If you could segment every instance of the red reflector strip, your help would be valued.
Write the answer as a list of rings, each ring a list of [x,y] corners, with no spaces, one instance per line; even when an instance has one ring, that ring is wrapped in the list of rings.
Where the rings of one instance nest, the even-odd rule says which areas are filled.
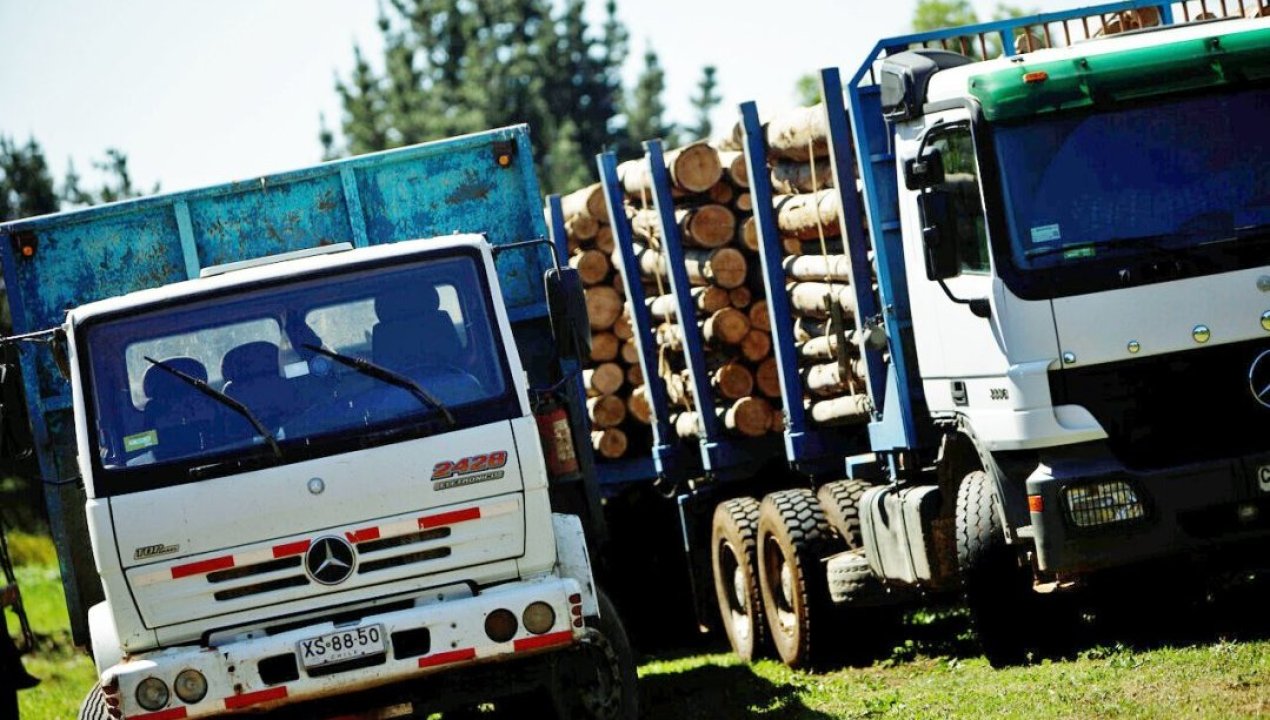
[[[355,530],[345,533],[348,540],[352,543],[357,543],[379,539],[380,532],[378,527],[372,527]]]
[[[241,694],[225,698],[224,703],[227,710],[239,709],[274,700],[286,698],[288,694],[286,686],[279,687],[248,693]]]
[[[530,637],[519,639],[514,642],[514,650],[517,652],[561,645],[566,645],[572,643],[573,639],[573,632],[566,630],[539,636]]]
[[[182,565],[173,566],[170,570],[173,580],[189,576],[203,574],[215,571],[234,567],[234,556],[224,556]]]
[[[419,658],[418,663],[418,667],[423,668],[433,667],[470,660],[476,658],[476,652],[475,648],[467,648],[458,650],[435,654]]]
[[[418,524],[421,529],[427,529],[481,518],[481,511],[479,507],[474,507],[465,509],[447,512],[429,516],[419,517]]]
[[[1044,71],[1032,71],[1024,74],[1023,79],[1025,83],[1037,83],[1048,79],[1048,73]]]
[[[272,547],[272,553],[274,558],[283,558],[304,553],[309,547],[312,541],[307,540],[298,541],[279,545]]]
[[[1044,505],[1043,496],[1035,495],[1028,495],[1028,501],[1029,511],[1031,512],[1040,513],[1044,511]]]
[[[187,717],[187,709],[184,707],[177,707],[146,714],[132,715],[128,716],[128,720],[179,720]]]

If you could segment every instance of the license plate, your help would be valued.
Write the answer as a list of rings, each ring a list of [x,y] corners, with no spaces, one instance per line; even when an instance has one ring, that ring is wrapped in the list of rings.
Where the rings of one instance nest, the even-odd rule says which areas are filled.
[[[382,625],[369,625],[335,632],[303,640],[298,643],[298,653],[305,668],[308,669],[385,653],[384,629]]]

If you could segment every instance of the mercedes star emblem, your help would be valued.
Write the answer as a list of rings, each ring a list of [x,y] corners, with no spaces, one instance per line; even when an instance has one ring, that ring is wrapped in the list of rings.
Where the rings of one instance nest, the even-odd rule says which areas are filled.
[[[308,573],[316,582],[326,585],[335,585],[347,580],[354,570],[355,554],[352,546],[342,538],[330,536],[320,538],[312,543],[305,556],[305,566]]]
[[[1254,399],[1264,407],[1270,409],[1270,350],[1266,350],[1253,360],[1249,372],[1249,386]]]

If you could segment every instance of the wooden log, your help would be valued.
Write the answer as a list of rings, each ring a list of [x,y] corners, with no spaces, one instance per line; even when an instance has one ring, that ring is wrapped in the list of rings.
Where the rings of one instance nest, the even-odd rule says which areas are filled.
[[[666,263],[663,255],[653,248],[648,247],[638,242],[632,241],[632,249],[642,278],[651,279],[658,275],[667,277]]]
[[[710,285],[691,288],[692,302],[699,314],[712,314],[730,305],[729,291]],[[673,321],[677,316],[677,301],[674,295],[668,294],[649,298],[647,304],[650,314],[654,319],[664,321]]]
[[[695,285],[712,284],[725,289],[738,287],[745,282],[748,266],[745,257],[739,250],[729,247],[722,247],[712,250],[684,249],[685,265],[690,282]]]
[[[753,295],[752,291],[744,285],[727,291],[728,297],[728,303],[733,307],[740,309],[746,308],[751,304]]]
[[[692,387],[686,372],[675,372],[663,378],[666,388],[668,401],[680,407],[689,408],[693,407]]]
[[[633,387],[637,387],[644,384],[644,376],[641,364],[636,363],[626,368],[626,380],[629,385]]]
[[[727,307],[717,311],[704,321],[702,325],[702,337],[705,342],[716,345],[720,344],[733,345],[739,344],[750,329],[750,321],[746,314],[734,308]]]
[[[726,408],[718,408],[717,413],[719,420],[725,429],[733,433],[749,437],[759,437],[767,434],[772,423],[773,408],[769,402],[762,398],[751,396],[736,401]],[[685,411],[671,418],[679,438],[690,439],[698,437],[700,433],[697,411]]]
[[[794,317],[794,338],[796,342],[806,342],[814,338],[836,333],[830,321],[803,317]]]
[[[593,397],[598,396],[611,395],[621,388],[625,375],[620,365],[614,362],[603,362],[592,368],[583,369],[583,383],[588,395]]]
[[[779,372],[775,358],[769,357],[761,362],[755,370],[755,384],[759,393],[768,398],[780,398]]]
[[[781,113],[773,117],[766,125],[765,134],[770,155],[781,159],[805,162],[813,156],[824,157],[828,155],[828,129],[825,109],[822,103],[811,106],[799,108]]]
[[[634,388],[626,401],[627,406],[628,416],[641,424],[648,425],[651,423],[652,411],[645,386],[639,385]]]
[[[796,345],[796,351],[800,360],[810,362],[824,362],[836,360],[838,356],[838,336],[835,332],[806,340]],[[858,356],[859,351],[854,341],[856,331],[852,329],[844,332],[844,337],[847,343],[847,351],[850,357]]]
[[[612,331],[618,340],[628,340],[634,337],[634,331],[632,321],[631,313],[628,305],[624,303],[622,312],[612,327]]]
[[[782,238],[782,247],[785,254],[795,256],[803,254],[803,249],[804,243],[800,240],[796,238]]]
[[[754,396],[739,399],[724,411],[723,416],[724,426],[729,430],[748,437],[759,437],[765,435],[769,430],[771,423],[772,405],[764,399]]]
[[[587,403],[588,414],[593,428],[608,428],[616,426],[622,423],[626,415],[626,404],[622,399],[612,395],[603,395],[596,397],[588,398]]]
[[[848,283],[851,278],[850,264],[848,256],[843,254],[822,255],[813,253],[799,256],[788,257],[783,260],[782,265],[787,280],[806,281],[823,281],[827,279],[837,282]]]
[[[628,365],[638,364],[639,360],[638,347],[634,340],[630,339],[621,343],[619,354],[622,362]]]
[[[784,431],[785,427],[785,413],[779,407],[773,407],[772,422],[768,430],[773,433],[780,433]]]
[[[816,160],[814,176],[811,163],[779,160],[772,165],[771,174],[772,187],[775,194],[786,195],[815,192],[834,187],[832,167],[828,158]]]
[[[768,306],[766,300],[758,300],[751,305],[748,311],[748,315],[752,326],[770,332],[770,317],[768,311]]]
[[[812,366],[802,369],[800,373],[805,390],[811,395],[818,397],[831,397],[850,392],[853,386],[858,391],[863,391],[864,387],[860,379],[850,372],[844,374],[838,362],[831,362]]]
[[[623,303],[621,297],[613,287],[605,285],[597,285],[585,289],[584,293],[591,330],[606,330],[612,327],[621,313]]]
[[[583,250],[568,259],[568,265],[578,271],[579,277],[585,286],[597,285],[606,279],[611,269],[611,265],[608,256],[604,253],[597,250]]]
[[[738,362],[733,361],[725,363],[711,374],[711,384],[718,396],[730,400],[736,400],[748,396],[753,392],[754,384],[754,376],[750,369]]]
[[[593,362],[600,363],[612,361],[616,358],[621,344],[620,340],[613,333],[605,332],[592,333],[591,342],[591,351],[590,358]]]
[[[739,213],[751,213],[753,210],[753,202],[751,192],[741,192],[736,195],[732,202],[732,208]]]
[[[605,459],[618,459],[625,455],[628,447],[628,439],[626,433],[618,428],[612,427],[591,431],[591,441],[592,447],[596,454]]]
[[[839,213],[840,206],[837,191],[828,190],[813,194],[780,195],[773,198],[778,228],[783,237],[793,237],[803,240],[818,239],[822,228],[826,237],[840,236]]]
[[[680,231],[681,239],[685,247],[714,248],[724,245],[732,240],[736,231],[736,218],[732,211],[723,204],[712,203],[700,206],[685,208],[676,208],[674,215],[676,223]],[[660,247],[658,226],[659,214],[653,210],[639,210],[632,219],[632,231],[638,238],[645,239],[650,247]]]
[[[746,334],[740,343],[741,355],[750,362],[759,362],[770,355],[772,348],[771,337],[764,327],[754,326]]]
[[[791,312],[798,316],[823,320],[830,317],[830,312],[826,304],[826,298],[834,299],[842,306],[844,322],[853,322],[855,297],[851,287],[845,284],[831,284],[819,282],[798,282],[786,284],[786,291],[790,300]]]
[[[759,248],[759,237],[757,227],[757,219],[752,216],[741,219],[737,233],[737,241],[748,250],[752,252],[758,252]]]
[[[611,277],[610,282],[611,287],[616,291],[625,302],[626,292],[624,281],[620,273],[615,272]]]
[[[566,235],[582,243],[593,240],[597,234],[600,226],[597,220],[589,216],[576,216],[565,221],[565,225]]]
[[[615,248],[615,243],[613,230],[611,226],[606,224],[601,224],[598,229],[593,241],[594,247],[607,255],[611,255]]]
[[[736,191],[732,184],[722,179],[707,191],[706,196],[714,203],[722,205],[729,205],[733,200],[736,194]]]
[[[561,199],[561,209],[566,220],[580,216],[586,216],[595,220],[604,220],[607,216],[603,187],[599,182],[564,195]]]
[[[738,151],[719,151],[719,157],[723,171],[724,178],[737,188],[749,188],[748,170],[744,154]]]
[[[867,395],[863,394],[859,394],[818,401],[810,401],[805,404],[806,410],[811,420],[817,424],[830,426],[867,423],[871,418],[872,405]]]
[[[703,193],[720,180],[723,171],[718,152],[703,141],[667,151],[664,156],[671,183],[677,189],[686,193]],[[627,195],[636,198],[652,196],[651,176],[644,158],[621,163],[618,168],[618,176]]]

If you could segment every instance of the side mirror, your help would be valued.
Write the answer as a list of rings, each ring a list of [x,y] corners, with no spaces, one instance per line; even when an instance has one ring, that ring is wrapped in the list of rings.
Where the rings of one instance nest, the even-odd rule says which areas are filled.
[[[954,228],[955,219],[952,215],[951,194],[945,190],[931,190],[918,196],[918,201],[922,223],[922,236],[927,278],[933,281],[954,277],[960,272],[955,241]]]
[[[577,360],[588,358],[591,352],[591,331],[582,282],[576,270],[568,267],[550,269],[543,275],[553,337],[562,357]]]
[[[945,179],[945,171],[941,151],[932,148],[917,158],[906,160],[904,164],[904,173],[905,185],[908,190],[918,190],[928,188],[943,183]]]

